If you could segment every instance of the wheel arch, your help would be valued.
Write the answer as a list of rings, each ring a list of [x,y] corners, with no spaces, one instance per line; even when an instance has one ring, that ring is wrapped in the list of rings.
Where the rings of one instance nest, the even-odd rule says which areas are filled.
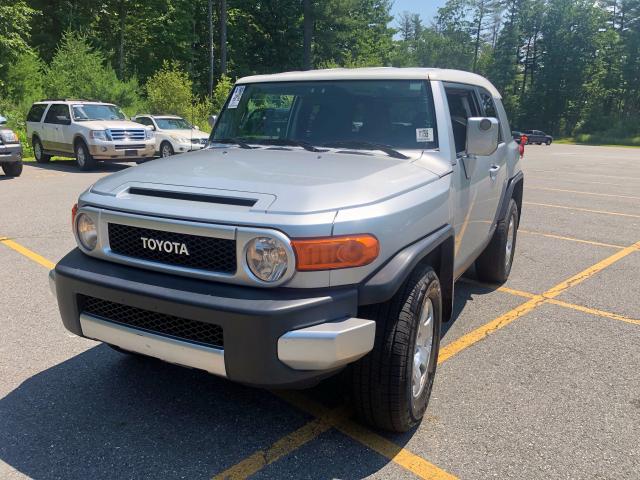
[[[449,224],[440,228],[429,235],[406,247],[395,255],[383,266],[361,284],[359,288],[359,305],[366,305],[384,302],[390,299],[395,294],[414,271],[427,265],[431,266],[435,271],[440,281],[443,306],[443,321],[448,321],[451,317],[453,309],[454,277],[454,234],[453,229]]]
[[[80,133],[76,133],[73,137],[73,141],[72,143],[74,147],[76,146],[79,141],[82,141],[88,148],[88,143],[85,137]]]

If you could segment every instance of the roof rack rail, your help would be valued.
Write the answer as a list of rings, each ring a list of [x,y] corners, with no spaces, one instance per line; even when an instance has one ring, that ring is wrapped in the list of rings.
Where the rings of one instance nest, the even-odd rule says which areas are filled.
[[[39,101],[42,102],[63,101],[68,101],[87,102],[92,102],[105,103],[100,100],[91,99],[73,98],[50,98],[48,99],[44,99]]]

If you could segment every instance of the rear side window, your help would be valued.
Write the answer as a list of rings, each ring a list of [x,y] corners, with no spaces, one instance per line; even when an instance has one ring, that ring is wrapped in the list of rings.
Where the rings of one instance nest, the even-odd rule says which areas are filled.
[[[45,104],[34,104],[29,111],[27,117],[27,122],[40,122],[47,105]]]
[[[450,112],[452,126],[456,151],[458,154],[466,152],[466,144],[467,126],[468,118],[480,116],[480,112],[473,89],[469,88],[453,86],[446,86],[445,89]]]
[[[143,125],[149,126],[153,126],[153,124],[150,118],[146,117],[138,117],[135,121]]]
[[[64,104],[53,104],[49,109],[45,118],[45,123],[59,124],[63,124],[70,119],[70,114],[68,105]]]
[[[500,118],[497,111],[494,100],[487,90],[483,88],[479,88],[480,98],[485,117],[492,117],[497,119],[499,123],[499,142],[503,142],[502,127],[500,124]]]

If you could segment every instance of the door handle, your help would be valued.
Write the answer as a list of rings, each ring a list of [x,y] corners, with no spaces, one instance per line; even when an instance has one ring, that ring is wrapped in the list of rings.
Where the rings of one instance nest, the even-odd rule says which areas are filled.
[[[495,180],[497,177],[497,175],[501,167],[501,166],[493,164],[489,169],[489,175],[492,180]]]

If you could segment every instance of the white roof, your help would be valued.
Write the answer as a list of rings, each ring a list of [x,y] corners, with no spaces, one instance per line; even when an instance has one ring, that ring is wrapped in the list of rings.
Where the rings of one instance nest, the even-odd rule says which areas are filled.
[[[485,78],[474,73],[458,70],[430,68],[406,68],[384,67],[374,67],[372,68],[359,68],[349,69],[343,68],[288,72],[266,75],[257,75],[245,77],[238,80],[236,84],[243,84],[265,82],[332,80],[364,80],[387,79],[416,79],[435,80],[467,84],[483,87],[489,91],[494,98],[501,98],[500,92]]]

